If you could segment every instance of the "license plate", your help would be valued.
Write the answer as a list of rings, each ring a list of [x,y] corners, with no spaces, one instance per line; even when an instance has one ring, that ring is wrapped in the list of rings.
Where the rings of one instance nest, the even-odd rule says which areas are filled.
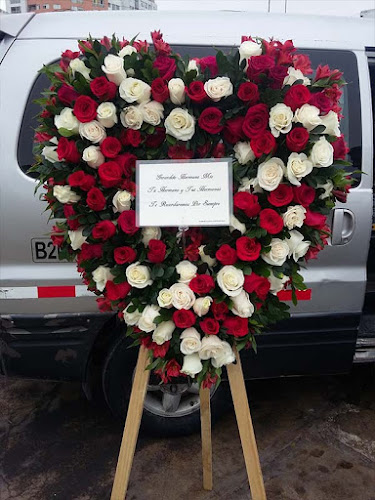
[[[31,241],[32,258],[33,262],[38,263],[49,263],[53,262],[56,263],[65,262],[59,260],[58,255],[58,247],[54,246],[50,238],[32,238]]]

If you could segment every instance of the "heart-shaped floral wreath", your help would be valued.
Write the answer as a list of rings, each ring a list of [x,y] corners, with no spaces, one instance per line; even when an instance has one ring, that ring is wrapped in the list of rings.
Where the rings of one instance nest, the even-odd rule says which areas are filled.
[[[78,52],[64,51],[59,64],[46,65],[41,71],[52,81],[52,86],[39,101],[43,108],[35,139],[36,165],[32,168],[47,191],[45,198],[55,218],[66,219],[53,227],[52,241],[60,248],[60,259],[76,260],[85,283],[97,294],[100,310],[115,310],[128,326],[126,333],[150,350],[150,365],[165,383],[175,377],[190,376],[206,387],[219,382],[222,366],[234,361],[233,346],[256,348],[255,337],[265,326],[288,317],[288,307],[276,294],[286,286],[290,286],[295,303],[295,289],[305,289],[299,270],[301,262],[314,258],[326,243],[329,235],[326,218],[336,199],[344,202],[352,180],[342,167],[348,150],[339,129],[341,86],[345,83],[339,70],[319,65],[312,80],[307,75],[313,74],[308,56],[296,53],[293,43],[244,37],[238,50],[197,59],[183,58],[174,52],[156,30],[152,35],[153,49],[144,41],[109,39],[80,41]],[[137,227],[135,215],[135,160],[185,159],[233,157],[233,214],[230,228],[191,228],[182,236],[177,228]]]

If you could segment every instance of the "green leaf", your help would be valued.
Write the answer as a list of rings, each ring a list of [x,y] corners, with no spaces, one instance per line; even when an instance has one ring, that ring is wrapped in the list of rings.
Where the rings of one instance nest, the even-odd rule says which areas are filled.
[[[309,132],[311,133],[309,134],[318,134],[318,135],[323,133],[326,128],[324,125],[319,125],[317,126]]]
[[[58,131],[58,133],[62,136],[67,138],[72,136],[77,134],[76,133],[76,132],[68,130],[68,129],[63,128],[59,128]]]

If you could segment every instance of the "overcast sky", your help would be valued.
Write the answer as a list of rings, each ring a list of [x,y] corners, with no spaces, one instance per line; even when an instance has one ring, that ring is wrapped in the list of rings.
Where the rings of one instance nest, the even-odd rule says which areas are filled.
[[[358,16],[362,10],[375,9],[375,0],[172,0],[156,0],[159,10],[220,10],[224,9],[235,10],[250,10],[260,12],[268,12],[269,8],[271,12],[285,12],[285,6],[288,13],[312,13],[316,14]]]

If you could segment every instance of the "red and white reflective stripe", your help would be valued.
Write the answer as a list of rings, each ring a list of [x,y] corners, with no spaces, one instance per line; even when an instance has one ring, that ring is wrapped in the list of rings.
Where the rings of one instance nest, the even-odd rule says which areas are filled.
[[[301,301],[306,300],[311,300],[312,289],[307,289],[305,290],[296,290],[296,296],[297,300]],[[282,301],[292,301],[292,290],[282,290],[277,293],[278,298]]]
[[[94,296],[93,292],[90,292],[85,285],[70,286],[63,286],[19,287],[6,287],[0,288],[0,299],[27,299],[50,298],[67,298],[89,296]]]

